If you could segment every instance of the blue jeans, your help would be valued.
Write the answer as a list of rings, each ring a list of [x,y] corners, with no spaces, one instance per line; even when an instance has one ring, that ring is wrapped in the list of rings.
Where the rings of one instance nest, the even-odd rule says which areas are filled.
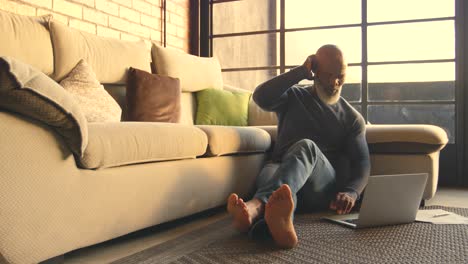
[[[318,147],[312,140],[306,139],[302,139],[291,146],[284,155],[280,163],[267,163],[262,170],[257,178],[256,184],[258,188],[253,198],[257,198],[266,203],[271,194],[283,184],[288,184],[291,189],[295,208],[306,211],[324,210],[328,207],[336,192],[336,175],[335,170],[328,160]],[[257,231],[252,229],[265,229],[266,227],[265,221],[261,218],[260,220],[253,224],[249,235],[254,236]],[[264,230],[260,231],[261,234]]]

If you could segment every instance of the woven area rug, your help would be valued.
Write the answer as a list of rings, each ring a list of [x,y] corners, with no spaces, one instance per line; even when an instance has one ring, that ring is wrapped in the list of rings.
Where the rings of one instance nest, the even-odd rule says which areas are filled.
[[[142,251],[114,262],[116,264],[169,263],[304,263],[435,263],[468,263],[468,225],[437,225],[425,223],[414,223],[402,225],[355,230],[320,220],[317,215],[309,214],[295,216],[295,225],[299,240],[298,246],[290,250],[277,250],[272,243],[261,243],[250,240],[245,235],[237,233],[230,225],[230,219],[224,218],[215,223],[179,237],[175,239]],[[468,217],[468,209],[437,206],[429,206],[424,209],[443,209]]]

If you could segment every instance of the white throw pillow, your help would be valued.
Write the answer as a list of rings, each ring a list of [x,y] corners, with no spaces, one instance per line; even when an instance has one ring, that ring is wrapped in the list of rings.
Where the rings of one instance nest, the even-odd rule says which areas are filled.
[[[122,110],[118,104],[104,88],[97,79],[95,74],[90,66],[82,58],[65,79],[63,79],[60,83],[67,91],[71,93],[84,114],[88,122],[120,122]]]

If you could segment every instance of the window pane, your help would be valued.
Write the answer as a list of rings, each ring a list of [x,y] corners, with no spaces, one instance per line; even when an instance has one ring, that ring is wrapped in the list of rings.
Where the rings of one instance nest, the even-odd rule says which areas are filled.
[[[244,71],[238,71],[222,72],[223,80],[225,84],[229,85],[243,89],[252,91],[260,84],[278,75],[280,70],[273,69],[271,70],[266,70]]]
[[[455,0],[393,0],[389,1],[375,0],[367,0],[367,4],[368,22],[387,21],[418,19],[442,17],[449,17],[455,15]]]
[[[276,32],[271,34],[264,34],[241,36],[217,38],[213,39],[213,48],[214,54],[219,60],[222,68],[256,67],[267,66],[275,66],[280,62],[276,60],[277,48],[277,39],[279,39]]]
[[[344,84],[342,89],[341,96],[350,102],[360,102],[361,100],[361,87],[362,71],[362,67],[358,66],[352,66],[347,68],[345,84]]]
[[[369,93],[369,100],[374,101],[378,100],[383,101],[428,100],[426,101],[449,100],[455,100],[455,63],[426,63],[424,64],[401,64],[368,66]]]
[[[368,115],[369,121],[373,124],[430,124],[442,127],[448,134],[450,143],[455,143],[455,109],[454,105],[373,105],[368,107]]]
[[[324,30],[312,30],[304,31],[286,32],[285,37],[286,65],[299,65],[303,63],[308,56],[316,52],[322,45],[329,44],[334,44],[339,46],[342,50],[349,63],[359,63],[361,60],[361,30],[358,26],[351,28],[328,29]]]
[[[276,29],[277,22],[276,19],[277,9],[276,0],[258,0],[252,1],[240,1],[226,2],[215,4],[213,4],[213,34],[235,33],[242,32],[266,30]],[[255,12],[255,15],[247,15],[250,10],[260,10],[260,12]]]
[[[347,100],[349,102],[360,102],[361,96],[361,84],[359,83],[351,84],[353,83],[345,83],[343,86],[341,94],[341,96]]]
[[[453,59],[455,56],[455,32],[454,21],[438,21],[436,22],[412,23],[372,26],[368,27],[368,59],[373,62],[380,61],[419,60],[442,59]]]
[[[352,24],[361,23],[361,0],[329,0],[325,1],[321,0],[287,0],[285,6],[285,24],[286,28],[294,28],[309,27],[333,25]]]

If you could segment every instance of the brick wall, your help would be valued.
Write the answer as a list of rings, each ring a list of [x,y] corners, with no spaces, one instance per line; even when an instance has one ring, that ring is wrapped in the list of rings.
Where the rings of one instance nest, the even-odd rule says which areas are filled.
[[[17,14],[32,16],[39,16],[47,14],[52,14],[55,19],[71,27],[94,34],[101,36],[133,41],[143,39],[149,48],[152,41],[162,45],[164,36],[163,32],[164,28],[164,15],[162,7],[163,0],[0,0],[0,9]],[[166,44],[189,53],[189,10],[190,0],[167,0],[167,22],[166,26],[167,34]]]

